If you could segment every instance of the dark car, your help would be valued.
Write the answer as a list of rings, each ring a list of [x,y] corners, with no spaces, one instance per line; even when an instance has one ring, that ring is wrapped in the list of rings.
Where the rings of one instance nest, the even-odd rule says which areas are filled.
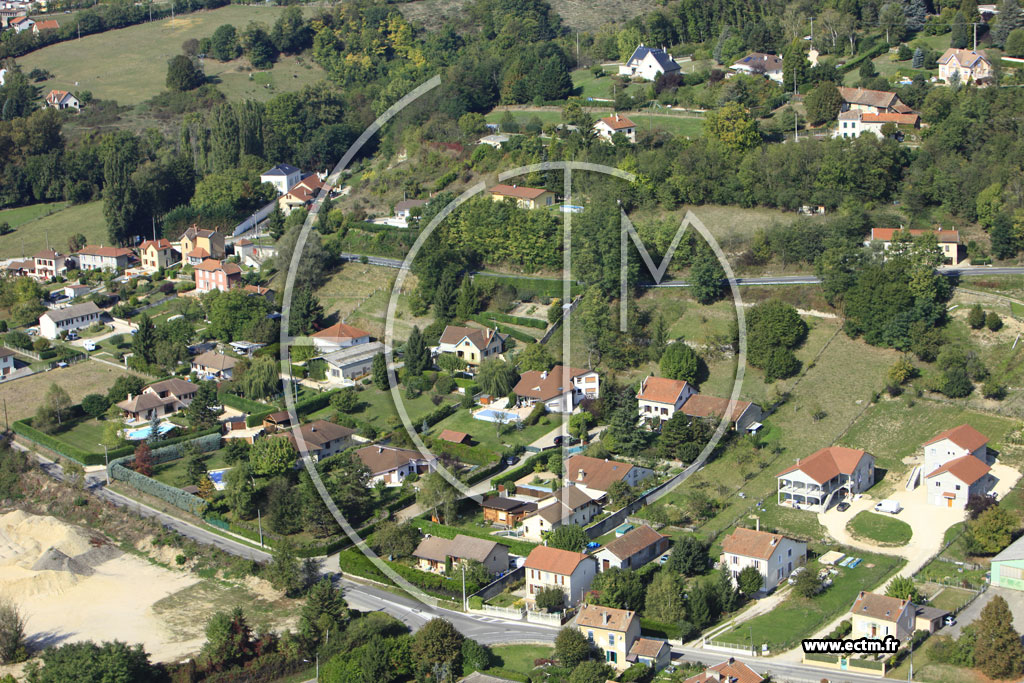
[[[838,504],[837,509],[839,512],[843,512],[847,511],[850,507],[850,504],[847,502],[842,502]]]
[[[561,446],[563,442],[563,437],[562,435],[558,435],[554,437],[553,443],[555,447]]]

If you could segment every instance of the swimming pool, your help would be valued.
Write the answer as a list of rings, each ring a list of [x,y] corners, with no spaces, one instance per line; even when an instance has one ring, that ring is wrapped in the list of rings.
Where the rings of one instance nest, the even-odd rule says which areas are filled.
[[[131,429],[125,431],[125,438],[132,441],[141,440],[148,438],[151,432],[151,426],[147,426]],[[162,436],[175,429],[177,426],[169,422],[161,422],[158,426],[158,435]]]
[[[506,422],[504,423],[516,422],[520,420],[518,415],[511,412],[488,408],[480,411],[473,416],[476,419],[492,422]]]

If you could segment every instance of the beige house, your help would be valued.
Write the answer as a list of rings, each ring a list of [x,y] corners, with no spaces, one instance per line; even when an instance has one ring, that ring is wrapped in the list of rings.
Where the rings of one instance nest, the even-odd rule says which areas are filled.
[[[984,80],[990,80],[993,75],[991,64],[983,50],[978,51],[950,48],[938,59],[939,79],[949,84],[954,77],[958,78],[959,82],[964,84]]]
[[[525,561],[527,593],[528,599],[532,601],[538,592],[548,588],[555,587],[562,591],[569,607],[581,602],[596,573],[596,561],[591,557],[582,553],[562,550],[546,546],[535,546]]]
[[[438,353],[450,353],[463,360],[470,366],[479,366],[483,361],[497,356],[504,351],[504,345],[507,335],[501,334],[497,330],[447,325],[439,340]]]
[[[838,502],[842,497],[863,492],[874,485],[874,457],[861,450],[835,446],[822,449],[777,474],[777,502],[781,505],[790,505],[796,508],[822,512],[826,511],[833,502]]]
[[[575,625],[593,646],[601,652],[604,662],[620,671],[631,666],[627,659],[630,648],[641,636],[640,618],[634,611],[587,604],[582,606],[577,615]]]
[[[613,136],[617,133],[622,133],[632,143],[636,143],[636,124],[627,117],[617,113],[610,116],[599,119],[594,125],[594,131],[600,139],[611,141]]]
[[[866,247],[875,244],[881,244],[883,251],[888,251],[892,246],[894,240],[897,236],[906,235],[913,237],[919,237],[926,234],[934,234],[944,258],[948,264],[955,265],[960,261],[960,238],[958,230],[930,230],[894,228],[872,228],[870,239],[864,243]]]
[[[735,583],[742,569],[753,567],[759,571],[763,578],[762,591],[769,592],[789,577],[794,569],[805,564],[807,557],[807,544],[777,534],[739,527],[723,540],[720,566],[726,568]]]
[[[521,519],[524,538],[536,542],[542,542],[545,533],[552,531],[564,525],[586,526],[601,512],[601,506],[592,498],[576,486],[566,486],[547,498],[537,502],[537,511]]]
[[[685,381],[652,376],[648,376],[643,381],[637,396],[639,417],[648,422],[659,419],[663,422],[669,420],[695,392],[692,386]]]
[[[902,102],[896,93],[888,91],[881,91],[862,88],[844,87],[838,87],[843,102],[841,106],[841,111],[861,111],[867,113],[899,113],[904,114],[913,112],[911,108]]]
[[[424,474],[435,469],[436,465],[434,460],[427,458],[417,451],[378,445],[370,445],[355,451],[355,455],[370,469],[371,478],[367,485],[372,486],[378,481],[383,481],[387,487],[400,486],[409,474]]]
[[[472,560],[482,563],[492,575],[509,569],[508,548],[495,541],[458,534],[452,539],[447,539],[436,536],[429,536],[423,539],[412,555],[417,561],[417,567],[422,570],[443,574],[450,557],[453,568]]]
[[[534,209],[555,204],[555,196],[553,192],[539,188],[533,188],[515,185],[500,184],[488,189],[492,200],[497,201],[513,200],[520,209]]]
[[[729,406],[729,399],[721,398],[697,393],[691,395],[684,403],[681,409],[684,414],[693,418],[712,420],[717,423],[727,414]],[[757,430],[764,413],[759,405],[746,401],[736,401],[729,416],[729,421],[737,431]]]
[[[602,459],[576,454],[564,462],[564,476],[567,483],[571,483],[592,498],[597,499],[602,497],[613,483],[621,481],[632,487],[654,474],[651,469],[608,459]]]
[[[158,240],[146,240],[141,243],[138,248],[142,267],[149,271],[155,271],[159,269],[165,269],[179,261],[176,255],[174,246],[168,239],[160,239]]]
[[[527,371],[522,373],[520,380],[513,390],[522,405],[531,406],[539,402],[544,403],[548,411],[556,413],[571,412],[584,399],[598,399],[600,394],[600,382],[598,372],[591,370],[557,365],[549,371]]]
[[[181,255],[183,262],[195,265],[201,263],[206,259],[223,259],[225,255],[225,248],[224,235],[215,230],[202,229],[194,225],[186,230],[179,238],[177,248]]]
[[[195,396],[198,390],[198,386],[188,381],[176,378],[172,378],[151,384],[145,387],[139,395],[130,395],[123,401],[116,404],[125,418],[129,423],[142,423],[173,414],[187,407]]]
[[[203,375],[208,375],[218,379],[231,379],[234,368],[238,361],[235,357],[223,353],[219,353],[211,350],[200,354],[192,358],[191,363],[191,371]]]
[[[300,425],[298,429],[301,443],[314,461],[318,462],[325,458],[336,454],[354,445],[355,430],[347,427],[323,420],[316,420],[310,423]],[[295,436],[294,431],[289,430],[285,436],[294,444],[301,454],[302,450]]]
[[[836,127],[832,132],[832,137],[854,138],[866,133],[871,133],[880,139],[884,139],[883,128],[886,124],[891,123],[897,126],[920,128],[920,116],[915,113],[897,113],[889,112],[877,113],[852,110],[839,113]]]
[[[598,563],[598,570],[603,572],[611,568],[628,569],[635,570],[656,559],[668,551],[671,544],[670,538],[655,531],[648,525],[644,524],[633,529],[594,552],[594,556]]]
[[[916,618],[916,608],[914,604],[906,600],[868,592],[861,591],[850,611],[852,626],[851,639],[861,638],[882,639],[889,634],[903,642],[913,634]]]
[[[48,248],[39,251],[32,257],[34,264],[34,275],[37,280],[45,281],[64,274],[67,270],[66,261],[66,257],[60,253]]]

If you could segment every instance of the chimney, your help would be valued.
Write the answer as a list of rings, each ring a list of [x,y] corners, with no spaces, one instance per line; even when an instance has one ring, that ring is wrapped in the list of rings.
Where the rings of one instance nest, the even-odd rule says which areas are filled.
[[[383,448],[380,446],[378,446],[378,453],[382,453],[383,452]]]
[[[759,531],[759,517],[757,518],[755,518],[756,527],[756,531]]]
[[[540,375],[541,379],[546,379],[548,375],[548,371],[544,370]]]
[[[609,623],[610,619],[610,615],[606,612],[602,612],[603,625],[607,625]]]

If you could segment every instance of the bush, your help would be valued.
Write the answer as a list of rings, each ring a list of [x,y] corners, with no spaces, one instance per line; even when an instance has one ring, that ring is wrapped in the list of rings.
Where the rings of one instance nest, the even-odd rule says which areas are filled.
[[[994,332],[999,330],[1003,325],[1001,318],[994,311],[990,311],[985,318],[985,325],[989,330]]]

